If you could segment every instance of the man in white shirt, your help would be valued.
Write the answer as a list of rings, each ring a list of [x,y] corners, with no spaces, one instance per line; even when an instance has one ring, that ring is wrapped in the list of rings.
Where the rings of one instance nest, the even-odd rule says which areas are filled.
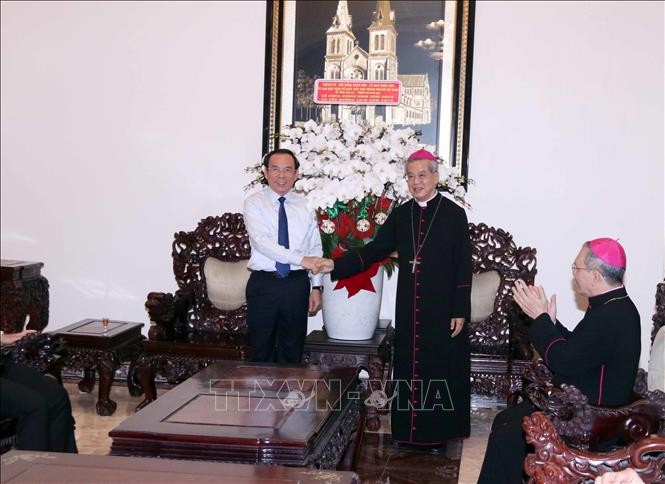
[[[251,361],[286,363],[300,363],[306,334],[308,313],[315,314],[321,307],[321,275],[311,275],[311,288],[307,270],[317,271],[316,262],[322,254],[321,240],[315,215],[308,207],[304,196],[290,192],[298,175],[299,162],[291,151],[286,149],[277,149],[264,156],[263,171],[269,186],[247,198],[244,205],[244,218],[252,250],[248,266],[252,272],[246,288],[247,318],[252,350]]]

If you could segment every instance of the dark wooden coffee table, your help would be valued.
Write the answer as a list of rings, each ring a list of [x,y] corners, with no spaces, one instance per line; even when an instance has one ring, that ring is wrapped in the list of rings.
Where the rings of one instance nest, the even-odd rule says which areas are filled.
[[[129,418],[109,433],[112,440],[111,455],[195,459],[247,463],[261,463],[334,469],[339,465],[353,438],[362,434],[361,412],[362,390],[357,368],[327,368],[301,365],[285,366],[229,361],[214,363],[168,392]]]
[[[373,401],[372,395],[379,395],[373,392],[383,392],[384,397],[392,391],[387,386],[392,368],[392,353],[394,330],[391,324],[384,319],[385,329],[377,328],[372,338],[367,340],[341,340],[329,338],[325,330],[316,330],[307,335],[304,346],[303,363],[318,364],[332,367],[343,366],[352,366],[364,369],[368,372],[367,390],[370,397],[366,404],[367,418],[367,428],[373,431],[380,429],[379,411],[384,409],[377,402]]]
[[[117,404],[109,398],[110,389],[114,375],[121,362],[130,361],[130,369],[128,373],[127,381],[130,394],[136,397],[142,393],[141,387],[137,384],[133,365],[140,352],[142,339],[141,330],[143,323],[110,320],[106,329],[100,319],[86,319],[57,330],[56,334],[62,337],[66,344],[66,354],[64,360],[64,366],[83,371],[84,375],[78,386],[81,391],[88,393],[94,389],[95,381],[95,369],[99,374],[99,395],[96,407],[97,413],[102,416],[108,416],[114,414]]]
[[[356,473],[326,470],[289,468],[281,466],[265,466],[177,460],[100,456],[12,450],[0,457],[0,482],[4,484],[51,483],[85,483],[98,482],[123,484],[166,483],[219,483],[248,484],[319,484],[326,483],[345,484],[360,483]]]

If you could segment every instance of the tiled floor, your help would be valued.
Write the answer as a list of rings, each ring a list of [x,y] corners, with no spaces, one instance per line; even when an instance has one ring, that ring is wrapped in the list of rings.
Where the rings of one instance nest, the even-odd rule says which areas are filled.
[[[458,443],[449,444],[445,455],[433,455],[399,451],[392,447],[390,443],[389,416],[382,416],[382,427],[379,432],[365,434],[361,457],[357,471],[364,483],[374,484],[383,483],[415,483],[420,484],[433,483],[452,484],[458,482],[462,484],[475,484],[484,454],[488,432],[497,409],[472,410],[472,429],[470,438]],[[142,401],[142,397],[131,397],[124,386],[112,386],[111,397],[118,405],[115,415],[108,417],[100,417],[95,413],[96,391],[91,394],[80,393],[75,383],[66,382],[65,386],[69,392],[77,425],[76,435],[79,452],[83,454],[91,454],[104,455],[109,453],[111,442],[108,432],[134,413],[135,406]],[[158,387],[158,395],[163,394],[167,389]]]

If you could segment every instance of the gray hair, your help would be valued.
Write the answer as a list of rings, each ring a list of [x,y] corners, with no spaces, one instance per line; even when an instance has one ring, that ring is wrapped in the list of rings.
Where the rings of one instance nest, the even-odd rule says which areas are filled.
[[[625,272],[625,268],[616,267],[608,264],[603,261],[594,254],[590,247],[590,242],[588,241],[584,243],[584,247],[589,249],[585,257],[584,261],[586,268],[591,269],[598,270],[600,273],[610,286],[618,286],[622,284]]]
[[[439,164],[437,160],[430,160],[414,158],[415,159],[407,159],[405,166],[405,175],[409,167],[408,166],[409,164],[418,161],[428,161],[428,169],[430,173],[438,173]]]

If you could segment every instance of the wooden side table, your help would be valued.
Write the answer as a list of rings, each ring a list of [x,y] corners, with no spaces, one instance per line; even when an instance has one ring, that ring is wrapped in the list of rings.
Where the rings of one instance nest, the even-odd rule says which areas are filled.
[[[27,328],[41,331],[47,326],[49,315],[49,285],[47,279],[40,274],[44,263],[1,259],[0,264],[1,288],[2,298],[0,298],[0,328],[4,331],[14,333],[22,331],[27,314],[30,318]]]
[[[368,388],[368,393],[371,394],[376,391],[383,390],[387,394],[391,392],[385,387],[392,369],[392,356],[394,329],[389,322],[385,329],[377,328],[372,338],[368,340],[341,340],[329,338],[325,330],[316,330],[307,335],[304,346],[303,363],[324,365],[331,367],[350,366],[364,369],[369,373]],[[376,405],[367,405],[367,421],[366,425],[369,430],[375,431],[380,428],[379,409]]]
[[[55,333],[62,337],[66,344],[66,354],[64,360],[64,366],[84,371],[84,376],[77,386],[82,391],[88,393],[94,389],[95,381],[95,370],[99,371],[99,394],[96,409],[99,416],[108,416],[114,414],[117,404],[109,396],[111,386],[114,374],[120,363],[124,361],[130,361],[130,368],[127,379],[129,391],[132,396],[142,395],[142,389],[135,381],[134,364],[141,350],[141,342],[144,338],[141,333],[142,323],[110,320],[106,329],[100,319],[86,319],[60,329]]]

